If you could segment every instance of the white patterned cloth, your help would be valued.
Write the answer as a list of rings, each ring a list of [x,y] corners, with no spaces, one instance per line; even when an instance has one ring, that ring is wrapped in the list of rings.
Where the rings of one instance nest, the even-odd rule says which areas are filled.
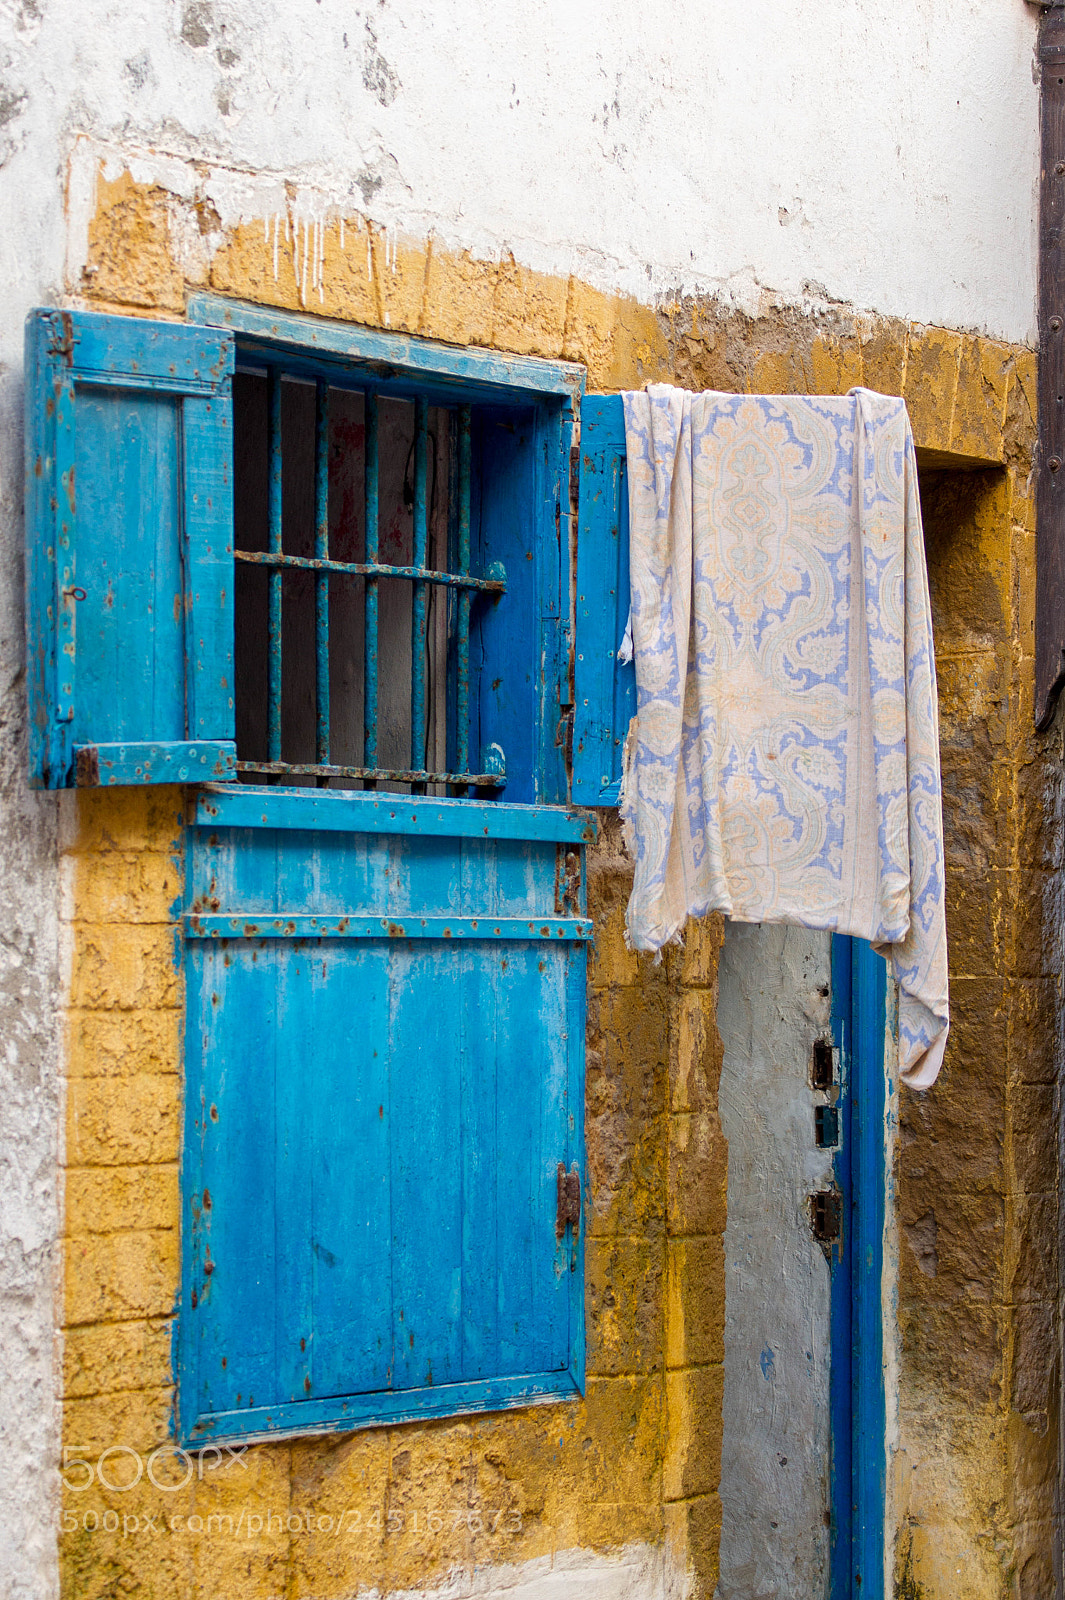
[[[900,1074],[912,1087],[927,1088],[939,1073],[949,1024],[937,704],[930,607],[913,442],[904,402],[859,389],[834,398],[690,393],[663,384],[624,394],[629,490],[632,623],[638,711],[627,741],[622,813],[637,868],[626,920],[632,946],[655,951],[679,936],[687,917],[720,910],[736,921],[790,923],[866,938],[887,957],[900,984]]]

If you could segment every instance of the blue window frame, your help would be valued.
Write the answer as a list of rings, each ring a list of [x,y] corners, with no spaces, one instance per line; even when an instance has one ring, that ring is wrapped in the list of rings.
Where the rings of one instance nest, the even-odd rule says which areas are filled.
[[[35,312],[27,329],[27,513],[33,781],[50,786],[198,781],[187,829],[182,1294],[175,1346],[178,1435],[195,1441],[354,1426],[566,1398],[583,1387],[582,1139],[586,920],[584,850],[595,824],[568,809],[570,463],[582,385],[581,368],[450,348],[198,296],[185,326],[77,313]],[[387,476],[409,431],[409,552],[386,549]],[[360,512],[337,530],[329,475],[359,455]]]

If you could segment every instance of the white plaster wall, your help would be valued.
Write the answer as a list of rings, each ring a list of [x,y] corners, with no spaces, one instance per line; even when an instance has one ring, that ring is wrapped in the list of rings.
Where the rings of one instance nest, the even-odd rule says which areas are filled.
[[[0,0],[0,870],[0,1375],[5,1472],[0,1476],[0,1590],[14,1600],[48,1597],[53,1583],[55,1417],[50,1342],[54,1286],[56,1099],[54,802],[26,792],[22,678],[21,334],[27,308],[63,296],[69,235],[63,195],[77,135],[119,150],[146,149],[230,170],[235,207],[266,216],[283,179],[292,179],[350,213],[492,258],[508,251],[525,264],[651,298],[685,290],[714,291],[754,311],[769,298],[804,304],[829,298],[921,321],[976,327],[1013,340],[1032,337],[1034,300],[1033,205],[1037,171],[1037,93],[1031,74],[1037,15],[1021,0],[606,0],[523,0],[522,5],[461,0]],[[243,187],[241,175],[267,172],[273,182]]]
[[[829,1414],[831,1285],[827,1259],[811,1235],[807,1196],[832,1184],[832,1152],[815,1145],[815,1104],[822,1099],[808,1084],[813,1041],[824,1035],[830,1018],[830,935],[792,927],[727,924],[719,974],[718,1024],[724,1050],[719,1099],[722,1128],[728,1143],[727,1223],[725,1237],[726,1306],[721,1484],[722,1522],[718,1600],[818,1600],[827,1593],[829,1562]]]

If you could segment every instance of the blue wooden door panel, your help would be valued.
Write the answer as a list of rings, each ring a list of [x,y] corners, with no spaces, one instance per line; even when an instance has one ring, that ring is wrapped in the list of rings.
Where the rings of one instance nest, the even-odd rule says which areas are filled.
[[[573,1394],[583,1382],[580,1241],[555,1236],[557,1162],[580,1163],[585,945],[555,930],[584,924],[554,914],[559,852],[557,841],[200,827],[191,830],[190,876],[192,913],[338,917],[370,907],[395,917],[436,912],[535,923],[522,937],[396,938],[377,937],[189,938],[187,1188],[211,1194],[211,1207],[191,1212],[180,1406],[182,1432],[197,1439],[445,1414]]]
[[[186,1058],[200,1067],[187,1086],[186,1163],[194,1182],[186,1185],[184,1303],[188,1308],[184,1375],[195,1380],[189,1413],[274,1404],[276,1397],[276,1352],[273,1310],[276,1231],[274,1160],[276,1144],[276,951],[269,945],[250,941],[225,947],[195,941],[188,949]]]
[[[232,336],[192,327],[80,312],[36,311],[27,321],[27,629],[29,662],[31,782],[48,787],[233,777],[235,769],[232,669],[232,528],[229,387],[234,358]]]
[[[617,805],[619,797],[624,741],[636,709],[635,672],[632,664],[617,661],[629,614],[628,497],[623,403],[620,395],[585,395],[581,405],[580,496],[577,548],[574,683],[575,687],[572,798],[577,805]]]

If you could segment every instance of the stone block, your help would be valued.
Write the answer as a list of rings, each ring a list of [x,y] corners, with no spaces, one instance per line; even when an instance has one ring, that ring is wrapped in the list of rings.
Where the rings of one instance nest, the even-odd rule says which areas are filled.
[[[588,1457],[584,1489],[577,1508],[577,1532],[581,1544],[621,1544],[636,1540],[661,1538],[662,1454],[666,1422],[662,1381],[658,1376],[643,1378],[588,1378],[585,1429],[581,1443]]]
[[[899,1297],[899,1333],[905,1356],[906,1383],[912,1407],[921,1395],[932,1397],[929,1402],[940,1417],[951,1400],[973,1409],[1000,1406],[1004,1351],[1002,1313],[994,1307],[941,1296],[936,1285],[915,1266],[913,1255],[905,1242],[902,1249]]]
[[[1013,1308],[1011,1315],[1013,1342],[1011,1369],[1011,1406],[1016,1413],[1051,1415],[1055,1407],[1060,1379],[1055,1310],[1052,1302],[1027,1301]]]
[[[684,945],[679,954],[679,970],[677,977],[680,984],[689,987],[715,988],[724,936],[724,917],[719,913],[713,913],[705,917],[690,919],[686,927]]]
[[[181,1045],[181,1012],[176,1009],[157,1011],[68,1011],[65,1062],[68,1078],[127,1078],[145,1074],[175,1075],[179,1070]],[[171,1096],[176,1097],[177,1089],[171,1085]]]
[[[954,453],[996,462],[1004,459],[1004,442],[1003,438],[1008,380],[1013,364],[1011,347],[980,336],[966,337],[962,347],[952,425],[951,448]]]
[[[386,330],[413,334],[418,332],[423,307],[428,255],[428,247],[419,241],[370,225],[371,248],[377,304],[376,322]]]
[[[962,980],[951,992],[951,1030],[944,1064],[936,1083],[925,1093],[903,1095],[900,1108],[900,1126],[904,1149],[902,1167],[909,1190],[917,1189],[931,1201],[937,1189],[963,1187],[972,1191],[1002,1193],[1005,1185],[1004,1149],[1006,1130],[1006,1016],[1000,1000],[1005,986],[997,980],[998,1005],[994,995],[982,995],[980,980]]]
[[[971,875],[949,874],[946,881],[946,921],[949,971],[952,983],[956,978],[996,977],[1005,975],[1007,960],[1007,947],[1012,913],[1013,875],[1005,870],[991,869],[984,873]]]
[[[1020,868],[1011,878],[1013,905],[1013,951],[1012,972],[1019,978],[1049,978],[1060,974],[1064,965],[1062,887],[1060,875],[1033,868]]]
[[[1052,1299],[1057,1286],[1057,1266],[1052,1242],[1057,1238],[1057,1193],[1017,1193],[1012,1196],[1011,1221],[1011,1235],[1009,1242],[1010,1269],[1007,1287],[1008,1298],[1015,1304],[1034,1302],[1044,1303]]]
[[[990,1305],[1000,1302],[1005,1244],[1005,1210],[1002,1196],[991,1192],[974,1193],[944,1185],[930,1176],[923,1184],[903,1183],[899,1211],[904,1255],[908,1252],[928,1283],[924,1294],[949,1310],[955,1301],[971,1306]]]
[[[98,1324],[68,1328],[63,1339],[63,1386],[65,1399],[84,1399],[120,1391],[165,1389],[172,1384],[171,1355],[172,1322],[168,1317],[157,1320],[140,1319],[131,1322]]]
[[[179,1169],[176,1162],[156,1165],[71,1168],[64,1173],[64,1229],[67,1234],[120,1232],[133,1228],[178,1228],[180,1220]]]
[[[719,1495],[715,1493],[667,1503],[665,1510],[665,1533],[667,1564],[678,1592],[686,1594],[687,1600],[712,1600],[718,1584],[722,1510]]]
[[[667,1435],[662,1485],[663,1499],[668,1502],[716,1492],[720,1484],[724,1369],[719,1365],[666,1372]]]
[[[852,388],[862,384],[862,352],[859,340],[855,337],[821,337],[814,339],[811,348],[812,392],[816,394],[844,395]]]
[[[902,394],[909,331],[907,324],[896,319],[872,319],[863,326],[860,333],[860,345],[862,365],[861,381],[864,386],[886,395],[898,395]]]
[[[661,1240],[593,1237],[587,1240],[585,1255],[585,1317],[588,1371],[598,1375],[619,1375],[656,1371],[663,1365],[663,1246]]]
[[[174,1078],[166,1074],[145,1075],[126,1078],[80,1078],[71,1080],[67,1089],[66,1160],[70,1167],[125,1167],[144,1164],[172,1163],[178,1160],[180,1137],[180,1106]]]
[[[433,243],[428,251],[425,289],[420,331],[426,336],[461,345],[488,345],[491,341],[494,303],[498,270],[496,263],[475,259],[468,252],[456,253],[444,250]]]
[[[146,785],[93,790],[83,789],[61,793],[60,798],[60,842],[62,850],[87,852],[148,850],[179,854],[183,849],[185,798],[183,788],[175,785]]]
[[[1011,1082],[1054,1083],[1057,1077],[1058,1029],[1056,980],[1051,978],[1033,979],[1010,978],[1005,990],[1009,1016],[1009,1073]]]
[[[958,383],[960,359],[964,342],[963,336],[945,328],[912,325],[910,331],[903,391],[910,417],[915,441],[918,447],[948,451],[951,447],[951,424]]]
[[[1057,760],[1040,756],[1022,763],[1016,771],[1016,809],[1019,825],[1017,835],[1017,859],[1020,866],[1057,871],[1062,868],[1065,845],[1065,773]]]
[[[75,923],[71,956],[70,1004],[77,1009],[146,1009],[174,1007],[180,1003],[177,929],[155,924]]]
[[[724,1246],[721,1236],[706,1236],[668,1240],[666,1322],[666,1363],[671,1368],[707,1365],[724,1361],[725,1289]]]
[[[65,920],[92,924],[123,923],[167,923],[175,921],[180,912],[179,899],[182,889],[182,878],[176,855],[147,850],[135,851],[68,854],[61,859],[61,914]]]
[[[674,1112],[716,1112],[723,1055],[723,1047],[716,1023],[717,997],[716,987],[712,989],[681,990],[671,1001],[671,1034],[673,1059],[670,1074],[670,1106]]]
[[[1059,1090],[1050,1084],[1015,1084],[1009,1090],[1009,1113],[1011,1129],[1013,1184],[1026,1193],[1048,1193],[1056,1188],[1058,1175]]]
[[[166,1317],[174,1311],[179,1279],[179,1239],[176,1231],[157,1229],[102,1235],[79,1235],[64,1241],[64,1321],[69,1325]]]
[[[727,1146],[717,1115],[713,1113],[681,1113],[669,1118],[669,1147],[667,1216],[669,1233],[673,1236],[723,1234],[726,1220]]]
[[[128,170],[123,170],[111,181],[101,171],[97,178],[95,211],[89,222],[86,260],[81,287],[90,297],[121,307],[184,313],[184,279],[172,231],[172,219],[181,202],[160,184],[138,183]]]
[[[69,1448],[69,1460],[76,1456],[86,1459],[96,1469],[101,1454],[115,1446],[124,1446],[146,1457],[160,1446],[166,1446],[170,1437],[174,1390],[169,1386],[150,1389],[144,1388],[65,1401],[63,1407],[63,1438]],[[104,1470],[109,1480],[116,1484],[128,1483],[137,1473],[131,1456],[117,1452],[105,1462]],[[155,1470],[161,1482],[169,1482],[170,1465],[161,1461]],[[71,1466],[66,1476],[70,1483],[83,1481],[82,1474]],[[174,1463],[174,1481],[180,1481],[181,1469]]]
[[[498,265],[493,309],[491,343],[495,348],[515,353],[560,358],[565,344],[568,279],[535,272],[519,264],[511,257],[507,257]]]

